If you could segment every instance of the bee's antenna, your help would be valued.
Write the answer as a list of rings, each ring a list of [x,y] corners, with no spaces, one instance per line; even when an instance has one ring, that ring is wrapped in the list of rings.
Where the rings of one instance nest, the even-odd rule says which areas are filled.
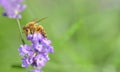
[[[41,21],[46,19],[47,18],[49,17],[45,17],[41,19],[34,22],[39,23]]]
[[[31,21],[37,21],[39,19],[37,18],[36,18]]]

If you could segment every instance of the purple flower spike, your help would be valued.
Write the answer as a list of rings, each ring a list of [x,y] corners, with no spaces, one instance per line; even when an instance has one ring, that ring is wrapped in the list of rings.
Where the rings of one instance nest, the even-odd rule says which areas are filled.
[[[30,45],[21,45],[19,49],[20,55],[23,57],[22,62],[22,64],[23,62],[22,67],[28,67],[30,65],[34,67],[36,69],[29,72],[42,72],[41,69],[41,68],[45,66],[46,62],[48,62],[50,59],[48,55],[48,53],[53,53],[54,51],[53,47],[51,45],[51,41],[46,38],[45,38],[39,33],[35,33],[33,34],[28,34],[27,39],[28,40],[30,40],[32,44]],[[41,70],[38,70],[39,69]]]
[[[11,18],[21,18],[20,12],[22,12],[26,7],[26,5],[22,5],[21,2],[24,0],[0,0],[0,7],[1,5],[4,9],[4,11],[3,15],[8,17]]]

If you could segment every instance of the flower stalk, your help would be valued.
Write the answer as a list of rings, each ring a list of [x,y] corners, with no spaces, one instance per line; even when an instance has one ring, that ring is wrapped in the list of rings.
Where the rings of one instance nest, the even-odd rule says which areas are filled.
[[[17,23],[20,34],[20,38],[23,45],[25,44],[25,41],[24,41],[21,28],[20,21],[21,20],[17,19]]]

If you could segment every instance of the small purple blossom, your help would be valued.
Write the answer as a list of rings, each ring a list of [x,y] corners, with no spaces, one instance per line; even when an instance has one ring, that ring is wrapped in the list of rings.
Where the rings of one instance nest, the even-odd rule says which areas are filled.
[[[21,18],[20,12],[22,12],[26,7],[26,5],[23,5],[20,3],[24,1],[22,0],[0,0],[0,6],[2,6],[4,10],[4,11],[3,15],[8,17],[11,18]]]
[[[43,72],[40,70],[32,70],[29,72]]]
[[[22,67],[28,67],[30,63],[28,58],[23,58],[22,61]]]
[[[30,34],[27,36],[27,40],[30,40],[32,44],[30,45],[21,45],[19,49],[18,49],[20,53],[21,56],[23,57],[22,62],[22,67],[28,67],[30,65],[34,67],[36,69],[29,72],[41,72],[41,68],[45,66],[46,62],[50,60],[49,55],[48,57],[48,53],[53,53],[54,51],[53,47],[51,45],[51,41],[46,38],[45,38],[39,33],[33,33],[35,34]]]
[[[21,45],[19,49],[18,49],[20,53],[21,56],[25,56],[26,54],[30,55],[32,49],[31,46],[27,45]]]

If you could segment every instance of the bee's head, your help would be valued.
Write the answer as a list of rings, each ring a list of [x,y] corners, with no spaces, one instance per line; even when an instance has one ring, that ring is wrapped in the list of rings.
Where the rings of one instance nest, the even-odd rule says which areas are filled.
[[[26,36],[30,33],[30,29],[29,28],[24,26],[23,28],[23,32],[27,35]]]

